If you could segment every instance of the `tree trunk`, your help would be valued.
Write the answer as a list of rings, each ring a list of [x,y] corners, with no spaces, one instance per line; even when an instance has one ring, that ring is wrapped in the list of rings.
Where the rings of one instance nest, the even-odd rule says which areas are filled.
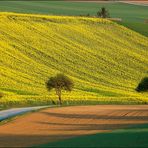
[[[59,100],[59,104],[62,105],[62,101],[61,94],[61,90],[60,89],[56,89],[56,93],[58,96]]]
[[[59,95],[59,102],[61,106],[62,104],[62,102],[61,95]]]

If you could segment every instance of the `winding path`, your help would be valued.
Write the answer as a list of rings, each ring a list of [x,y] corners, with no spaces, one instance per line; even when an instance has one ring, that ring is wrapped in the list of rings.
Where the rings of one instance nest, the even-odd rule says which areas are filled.
[[[48,107],[50,106],[40,106],[36,107],[28,107],[20,108],[16,108],[5,110],[0,111],[0,121],[2,121],[9,118],[19,115],[23,114],[27,112],[34,111],[44,108]]]

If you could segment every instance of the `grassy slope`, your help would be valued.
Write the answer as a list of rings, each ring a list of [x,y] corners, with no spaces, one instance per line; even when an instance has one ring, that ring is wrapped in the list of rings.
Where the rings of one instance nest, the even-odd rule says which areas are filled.
[[[141,103],[148,102],[147,98],[147,94],[136,93],[134,90],[141,78],[147,74],[148,59],[147,59],[148,39],[143,36],[116,24],[112,22],[100,19],[92,19],[77,17],[44,16],[34,15],[23,15],[7,13],[0,13],[0,51],[1,55],[0,70],[0,90],[6,95],[0,101],[1,103],[12,104],[20,103],[25,104],[38,104],[47,102],[56,97],[54,92],[50,92],[50,97],[48,97],[48,93],[45,87],[45,81],[47,81],[48,77],[52,76],[59,72],[62,72],[71,77],[75,83],[75,90],[71,93],[64,93],[64,99],[70,101],[86,101],[105,103]]]
[[[130,29],[134,30],[142,34],[143,35],[147,36],[148,38],[148,26],[147,28],[148,24],[144,23],[146,24],[139,22],[122,22],[118,24],[124,25],[124,26],[129,28]]]
[[[139,6],[127,4],[119,3],[97,3],[99,4],[94,3],[74,2],[69,2],[49,1],[4,1],[0,1],[0,11],[9,11],[13,12],[30,13],[50,14],[59,15],[75,15],[86,14],[90,13],[92,15],[96,15],[96,12],[103,6],[104,6],[109,10],[112,17],[116,17],[124,19],[123,20],[123,24],[134,30],[143,34],[144,35],[148,36],[148,29],[146,28],[146,24],[144,24],[144,20],[148,18],[148,10],[146,6]],[[136,27],[135,25],[136,23]]]
[[[147,141],[148,133],[148,125],[139,125],[139,126],[128,128],[130,129],[117,130],[113,132],[107,133],[103,133],[92,135],[78,137],[65,140],[58,142],[51,143],[39,146],[42,147],[98,147],[105,148],[109,147],[116,148],[122,147],[127,148],[147,148],[148,146],[148,139]]]

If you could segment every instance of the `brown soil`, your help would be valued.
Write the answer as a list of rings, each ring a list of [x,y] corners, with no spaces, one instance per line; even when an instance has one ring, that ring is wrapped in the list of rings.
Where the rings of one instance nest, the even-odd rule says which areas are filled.
[[[141,5],[148,5],[148,1],[146,0],[119,0],[115,1],[109,0],[111,1],[107,0],[64,0],[67,1],[80,2],[90,2],[103,3],[111,3],[120,2],[132,4]]]
[[[137,124],[148,123],[148,106],[144,105],[137,106],[135,105],[131,106],[119,105],[99,105],[95,106],[84,106],[68,107],[54,108],[50,108],[36,112],[24,115],[6,124],[0,126],[0,147],[23,147],[36,145],[49,142],[80,135],[91,134],[101,132],[107,132],[113,130],[130,126]]]
[[[123,1],[123,0],[120,2],[126,3],[138,5],[143,5],[148,6],[148,1],[138,0],[131,0]]]

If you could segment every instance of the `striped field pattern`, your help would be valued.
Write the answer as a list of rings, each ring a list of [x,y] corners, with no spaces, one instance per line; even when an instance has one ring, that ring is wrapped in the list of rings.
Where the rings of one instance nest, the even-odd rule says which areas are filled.
[[[53,99],[57,99],[54,90],[50,93],[46,90],[45,83],[49,77],[53,76],[58,73],[63,73],[71,78],[75,84],[74,90],[71,92],[63,92],[63,100],[67,103],[76,102],[83,103],[90,102],[109,104],[116,104],[114,103],[125,104],[148,103],[148,93],[137,93],[135,89],[141,79],[148,74],[148,51],[148,39],[145,37],[137,33],[115,23],[104,19],[79,17],[57,16],[35,15],[27,14],[5,13],[0,13],[0,90],[4,95],[0,100],[0,104],[5,105],[12,105],[19,104],[23,105],[28,104],[48,104]]]

